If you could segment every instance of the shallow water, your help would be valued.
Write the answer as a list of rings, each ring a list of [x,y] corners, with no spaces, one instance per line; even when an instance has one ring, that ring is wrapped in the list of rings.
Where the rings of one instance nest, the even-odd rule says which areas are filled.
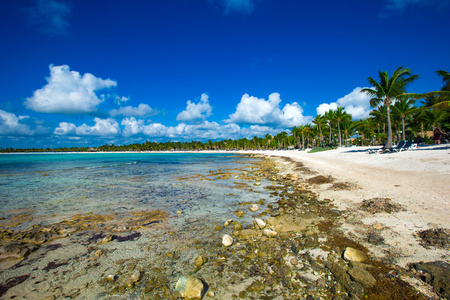
[[[22,154],[0,155],[0,216],[7,217],[8,212],[19,209],[34,209],[33,216],[52,215],[59,216],[90,212],[99,214],[135,210],[146,210],[150,209],[165,210],[173,214],[180,210],[186,218],[210,217],[214,216],[219,218],[226,211],[225,207],[236,202],[254,201],[254,194],[242,189],[234,188],[234,177],[219,182],[194,178],[185,181],[196,174],[207,175],[210,170],[214,172],[220,169],[240,169],[249,161],[248,157],[229,154],[195,154],[101,153],[82,153],[80,154]],[[49,222],[54,220],[47,217],[45,221]]]
[[[169,218],[161,224],[152,225],[145,231],[118,233],[113,242],[98,246],[98,241],[104,237],[102,227],[88,232],[77,232],[70,236],[41,245],[39,249],[12,268],[0,272],[0,280],[6,282],[13,277],[30,276],[25,282],[12,287],[6,295],[32,298],[37,295],[70,296],[73,290],[79,299],[91,299],[108,298],[111,287],[103,288],[93,284],[111,274],[122,274],[129,264],[145,269],[149,266],[156,268],[167,268],[172,256],[176,258],[165,274],[172,288],[178,277],[192,271],[192,261],[200,253],[208,253],[208,247],[215,247],[220,244],[223,233],[214,230],[216,225],[223,225],[227,219],[238,219],[233,211],[242,210],[246,212],[246,216],[238,220],[243,224],[251,224],[254,217],[259,215],[270,203],[278,200],[264,187],[271,184],[268,180],[245,176],[259,159],[233,154],[208,154],[100,153],[83,153],[79,154],[16,154],[0,155],[0,217],[5,221],[0,221],[0,227],[8,229],[9,221],[19,216],[12,230],[25,231],[35,224],[43,226],[66,220],[75,214],[106,215],[114,213],[117,219],[131,212],[156,210],[166,212]],[[260,209],[256,212],[249,211],[249,203],[258,203]],[[141,290],[127,290],[124,295],[141,295]],[[93,253],[100,249],[103,254],[97,259]],[[91,290],[84,288],[95,285]],[[123,266],[122,260],[127,261]]]

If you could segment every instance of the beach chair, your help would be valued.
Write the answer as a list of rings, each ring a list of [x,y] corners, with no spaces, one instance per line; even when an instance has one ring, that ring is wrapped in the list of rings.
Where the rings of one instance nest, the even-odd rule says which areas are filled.
[[[401,152],[404,147],[405,147],[406,143],[406,141],[402,141],[395,147],[388,150],[391,152]]]
[[[378,148],[380,149],[369,149],[366,151],[370,154],[377,154],[382,153],[380,152],[384,149],[382,148]]]
[[[400,148],[400,152],[403,151],[416,150],[417,148],[417,144],[413,142],[415,141],[410,140],[412,141],[407,141],[405,145],[401,150]]]

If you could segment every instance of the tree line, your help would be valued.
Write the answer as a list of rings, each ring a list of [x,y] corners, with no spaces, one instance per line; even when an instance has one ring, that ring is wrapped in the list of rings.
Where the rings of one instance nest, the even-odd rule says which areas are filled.
[[[117,151],[190,151],[213,150],[255,150],[302,149],[318,147],[329,147],[359,145],[383,145],[388,149],[395,143],[402,140],[410,140],[427,143],[432,142],[428,133],[435,127],[444,132],[443,138],[449,138],[446,134],[450,129],[450,72],[440,70],[436,72],[442,79],[443,86],[440,90],[421,94],[407,92],[407,86],[420,77],[412,74],[410,69],[399,67],[391,76],[386,72],[379,71],[378,80],[371,77],[367,79],[372,88],[364,88],[361,92],[366,93],[371,97],[370,104],[373,109],[368,117],[360,120],[352,120],[352,115],[346,112],[343,107],[316,115],[310,124],[295,126],[288,132],[284,131],[274,136],[267,134],[263,137],[254,136],[250,139],[246,138],[204,142],[198,141],[190,141],[180,142],[176,141],[135,143],[126,145],[105,145],[95,148],[88,147],[15,149],[11,148],[1,149],[1,152],[62,152]]]

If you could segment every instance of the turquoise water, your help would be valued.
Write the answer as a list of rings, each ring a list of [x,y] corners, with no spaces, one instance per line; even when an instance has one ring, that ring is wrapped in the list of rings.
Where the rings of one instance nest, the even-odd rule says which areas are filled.
[[[100,214],[105,213],[155,209],[168,211],[172,215],[180,210],[185,218],[208,217],[222,221],[224,213],[235,210],[234,204],[246,201],[256,201],[261,198],[268,198],[268,193],[263,189],[264,183],[259,188],[259,195],[244,189],[237,189],[233,184],[237,181],[234,177],[224,180],[201,180],[197,177],[189,178],[197,174],[204,175],[220,170],[234,170],[245,167],[252,159],[246,156],[230,154],[124,153],[101,153],[53,154],[10,154],[0,155],[0,216],[7,217],[9,212],[19,209],[33,209],[33,216],[46,216],[40,223],[53,222],[74,214],[91,212]]]

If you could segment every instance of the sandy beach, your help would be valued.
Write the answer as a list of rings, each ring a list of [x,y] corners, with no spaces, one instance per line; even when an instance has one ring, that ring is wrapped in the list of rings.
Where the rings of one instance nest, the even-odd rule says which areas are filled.
[[[450,145],[423,145],[414,150],[383,154],[368,154],[367,149],[373,149],[377,147],[343,147],[335,150],[313,153],[305,151],[268,151],[254,152],[275,158],[279,163],[283,173],[298,173],[299,183],[308,187],[318,194],[320,199],[331,199],[338,209],[344,212],[344,220],[340,225],[346,235],[356,239],[369,249],[375,257],[385,258],[400,266],[405,267],[410,263],[422,261],[426,262],[438,260],[449,262],[450,258],[448,250],[432,247],[424,248],[416,235],[420,231],[441,228],[450,228],[450,203],[449,199],[450,189]],[[405,209],[394,213],[369,213],[359,209],[362,202],[374,198],[387,198]],[[308,184],[308,179],[318,175],[331,176],[333,182],[326,184]],[[377,246],[367,242],[367,234],[376,230],[385,241]],[[333,183],[347,183],[352,189],[333,189]],[[302,163],[309,171],[304,168],[297,168],[293,161]]]

